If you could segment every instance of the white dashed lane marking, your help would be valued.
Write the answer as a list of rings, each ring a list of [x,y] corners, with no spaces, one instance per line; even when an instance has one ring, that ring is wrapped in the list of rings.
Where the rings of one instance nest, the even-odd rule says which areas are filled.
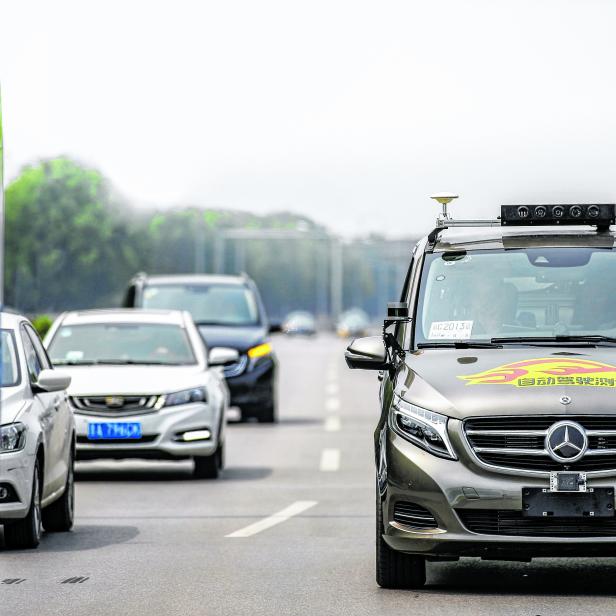
[[[322,451],[320,466],[320,471],[327,472],[338,471],[340,467],[340,459],[341,455],[339,449],[326,449]]]
[[[244,538],[252,536],[286,521],[299,514],[316,505],[318,501],[298,501],[280,511],[261,520],[227,535],[228,538]]]
[[[331,412],[333,412],[339,410],[340,406],[340,402],[339,398],[335,397],[328,397],[325,403],[325,407],[326,411]]]
[[[335,416],[331,416],[326,418],[324,425],[325,431],[332,432],[339,431],[341,428],[341,421],[339,417]]]

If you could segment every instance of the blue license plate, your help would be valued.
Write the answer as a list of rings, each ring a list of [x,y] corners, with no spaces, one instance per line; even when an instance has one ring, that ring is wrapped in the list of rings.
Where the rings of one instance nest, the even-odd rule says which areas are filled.
[[[112,440],[135,439],[140,439],[142,435],[141,426],[139,422],[107,422],[103,423],[88,423],[88,440],[94,440],[107,439]]]

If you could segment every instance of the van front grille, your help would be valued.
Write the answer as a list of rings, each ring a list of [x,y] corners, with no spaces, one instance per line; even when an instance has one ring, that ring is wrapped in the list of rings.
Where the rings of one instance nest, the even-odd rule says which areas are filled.
[[[464,429],[468,442],[477,458],[485,463],[496,467],[543,472],[568,470],[577,471],[616,471],[616,416],[582,416],[533,415],[529,416],[469,418],[464,423]],[[551,426],[562,420],[574,421],[585,429],[588,440],[588,449],[582,458],[574,462],[560,462],[550,457],[545,445],[546,436]]]

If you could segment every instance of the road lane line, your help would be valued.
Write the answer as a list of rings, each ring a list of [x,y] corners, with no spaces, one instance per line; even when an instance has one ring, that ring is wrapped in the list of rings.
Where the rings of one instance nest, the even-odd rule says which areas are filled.
[[[337,395],[339,390],[338,383],[334,381],[331,381],[326,387],[326,393],[331,396],[333,396]]]
[[[325,407],[328,412],[331,412],[339,410],[340,406],[340,402],[339,398],[335,397],[331,397],[327,399],[325,403]]]
[[[324,449],[322,452],[320,464],[320,470],[324,472],[329,472],[338,471],[340,467],[340,449]]]
[[[243,538],[252,536],[288,520],[293,517],[316,505],[318,501],[298,501],[276,513],[250,525],[234,532],[225,536],[228,538]]]
[[[325,431],[332,432],[339,431],[341,428],[341,421],[339,417],[335,416],[331,416],[326,418],[324,425]]]

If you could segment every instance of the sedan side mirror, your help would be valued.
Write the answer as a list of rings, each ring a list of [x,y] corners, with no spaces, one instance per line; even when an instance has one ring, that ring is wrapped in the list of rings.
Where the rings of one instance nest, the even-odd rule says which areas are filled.
[[[37,380],[34,385],[37,390],[44,392],[55,392],[67,389],[71,382],[71,376],[61,370],[49,369],[45,369],[40,372]]]
[[[208,362],[210,366],[223,366],[238,362],[240,357],[239,352],[235,349],[224,347],[214,347],[209,351]]]
[[[349,368],[354,369],[379,370],[386,370],[388,367],[387,355],[382,336],[371,336],[356,339],[348,346],[345,355],[346,362]]]

